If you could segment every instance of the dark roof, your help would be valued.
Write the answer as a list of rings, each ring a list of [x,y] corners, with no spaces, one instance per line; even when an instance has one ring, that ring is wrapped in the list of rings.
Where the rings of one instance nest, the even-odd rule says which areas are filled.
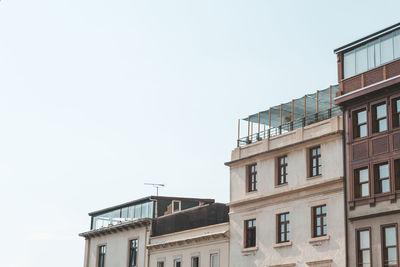
[[[93,216],[105,213],[114,210],[126,207],[137,204],[143,203],[149,201],[158,199],[177,200],[187,201],[194,202],[200,202],[213,203],[216,201],[213,199],[193,198],[176,197],[160,196],[148,196],[136,200],[117,205],[99,210],[95,211],[89,213],[89,216]]]
[[[214,204],[204,205],[163,216],[153,219],[152,226],[152,236],[158,236],[182,231],[212,225],[228,222],[229,220],[229,208],[226,204],[218,203],[212,203]]]
[[[383,29],[376,32],[368,35],[357,40],[347,44],[335,49],[334,52],[334,53],[338,53],[349,49],[363,44],[373,39],[375,39],[384,35],[399,28],[400,28],[400,22]]]

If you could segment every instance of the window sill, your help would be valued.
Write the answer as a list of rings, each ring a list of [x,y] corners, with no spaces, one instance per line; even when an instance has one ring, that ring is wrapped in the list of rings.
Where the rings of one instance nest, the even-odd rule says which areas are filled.
[[[279,188],[283,187],[288,186],[288,183],[287,182],[283,184],[279,184],[275,185],[275,188]]]
[[[310,180],[321,178],[322,178],[322,174],[320,175],[314,176],[310,176],[305,179]]]
[[[258,246],[254,246],[256,247],[243,248],[242,251],[242,253],[254,252],[258,251]]]
[[[330,235],[326,235],[326,236],[315,237],[310,239],[309,242],[309,243],[315,245],[313,244],[317,245],[324,241],[329,241],[330,239]]]
[[[279,248],[292,246],[292,241],[290,241],[288,242],[278,243],[273,245],[273,248]]]

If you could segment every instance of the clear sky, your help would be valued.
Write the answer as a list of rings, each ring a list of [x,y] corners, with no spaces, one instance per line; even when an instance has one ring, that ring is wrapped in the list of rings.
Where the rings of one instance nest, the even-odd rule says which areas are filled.
[[[166,183],[161,195],[214,198],[220,202],[229,202],[229,169],[223,164],[230,159],[230,152],[235,147],[237,119],[337,83],[336,59],[332,49],[400,21],[400,1],[297,1],[143,0],[0,0],[0,7],[0,219],[1,238],[1,267],[60,267],[83,266],[84,240],[77,235],[89,228],[88,212],[153,194],[156,190],[142,184],[146,182]]]

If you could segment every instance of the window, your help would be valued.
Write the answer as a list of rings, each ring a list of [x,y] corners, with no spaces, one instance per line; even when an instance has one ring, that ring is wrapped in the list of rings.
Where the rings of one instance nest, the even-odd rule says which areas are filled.
[[[191,267],[199,267],[199,257],[197,256],[193,257],[191,259]]]
[[[248,166],[247,167],[247,190],[248,192],[252,192],[257,190],[257,164],[253,164]]]
[[[181,201],[173,200],[172,203],[173,208],[172,212],[176,212],[181,210]]]
[[[394,166],[395,182],[395,188],[396,190],[400,190],[400,159],[396,159],[395,161],[394,159]]]
[[[386,226],[382,227],[382,241],[383,255],[382,259],[384,267],[398,267],[398,254],[397,233],[397,225],[392,225],[390,226]]]
[[[138,240],[136,239],[129,241],[130,245],[130,250],[129,263],[129,267],[136,267],[137,265],[137,260],[138,244]]]
[[[277,215],[278,226],[277,224],[278,230],[278,243],[289,242],[290,240],[290,218],[289,213],[285,213]]]
[[[174,262],[174,267],[181,267],[181,259],[175,259]]]
[[[363,137],[367,136],[367,112],[365,109],[360,111],[354,112],[353,119],[353,138],[356,138]]]
[[[219,265],[219,254],[217,253],[212,253],[214,254],[210,254],[210,266],[213,267],[218,267]]]
[[[322,206],[313,207],[312,209],[313,219],[313,237],[327,236],[327,220],[326,205],[322,205]]]
[[[278,175],[277,184],[279,185],[286,184],[287,182],[287,168],[288,164],[287,161],[287,155],[278,158]]]
[[[105,265],[105,261],[106,247],[107,246],[103,245],[98,247],[98,267],[104,267]]]
[[[157,263],[157,267],[164,267],[164,261],[158,261]]]
[[[366,167],[367,168],[362,168],[355,170],[354,177],[354,181],[355,197],[358,198],[365,197],[369,196],[369,179],[368,168]]]
[[[357,243],[356,241],[357,247],[357,267],[371,267],[371,247],[370,236],[370,232],[369,228],[364,230],[357,230]]]
[[[397,128],[400,127],[400,98],[399,98],[392,100],[392,120],[393,128]]]
[[[379,165],[374,165],[375,185],[375,193],[385,193],[390,192],[390,187],[389,170],[389,166],[387,162],[386,163],[378,164]]]
[[[253,219],[245,221],[245,248],[255,247],[256,245],[256,219]]]
[[[373,126],[372,124],[373,132],[375,133],[382,132],[387,130],[387,112],[386,105],[385,103],[381,104],[383,103],[376,105],[374,105],[372,109],[373,111]]]
[[[321,163],[321,157],[320,146],[316,146],[318,147],[311,148],[309,152],[310,159],[310,175],[308,176],[312,177],[317,176],[322,174]]]

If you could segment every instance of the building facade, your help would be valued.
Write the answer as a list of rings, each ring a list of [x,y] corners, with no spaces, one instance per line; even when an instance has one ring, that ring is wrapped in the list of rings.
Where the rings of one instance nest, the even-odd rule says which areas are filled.
[[[400,23],[343,46],[335,50],[338,60],[338,69],[339,91],[335,100],[336,104],[343,106],[346,135],[346,168],[347,188],[346,192],[348,256],[348,266],[370,267],[375,266],[400,266],[399,259],[399,233],[398,226],[400,222],[400,81]]]
[[[230,267],[253,266],[287,267],[296,266],[345,266],[345,243],[343,145],[343,124],[340,110],[332,104],[333,96],[338,87],[330,88],[259,113],[246,118],[249,136],[238,138],[238,146],[232,153],[231,161],[226,163],[230,168]],[[252,133],[254,127],[258,129],[256,133]]]

